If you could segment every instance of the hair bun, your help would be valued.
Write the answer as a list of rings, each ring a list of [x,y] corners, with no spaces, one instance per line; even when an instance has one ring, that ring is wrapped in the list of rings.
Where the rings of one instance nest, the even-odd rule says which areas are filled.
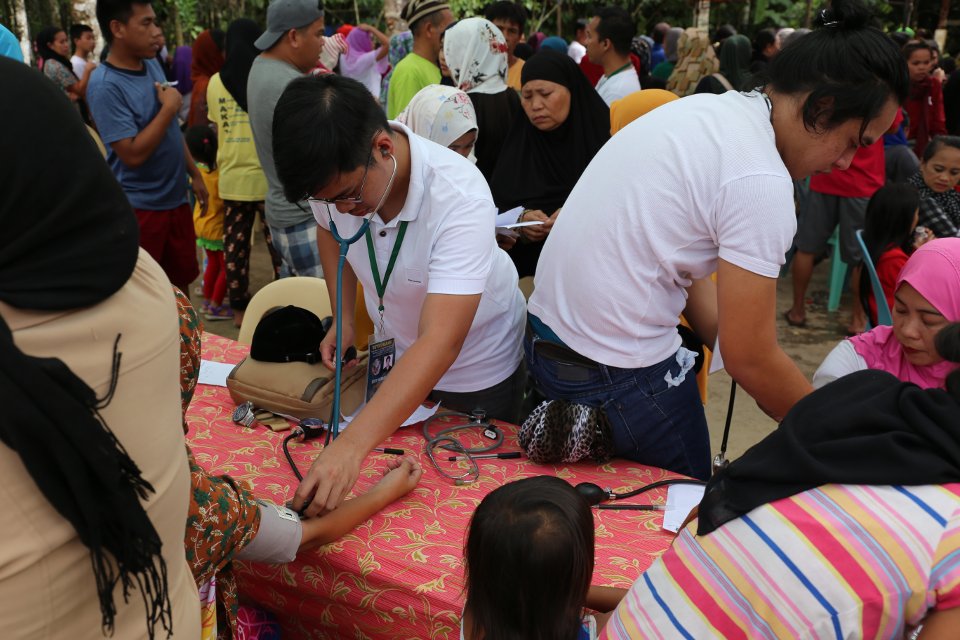
[[[832,0],[819,14],[817,22],[820,27],[837,27],[845,29],[861,29],[867,27],[872,17],[872,13],[861,0]]]

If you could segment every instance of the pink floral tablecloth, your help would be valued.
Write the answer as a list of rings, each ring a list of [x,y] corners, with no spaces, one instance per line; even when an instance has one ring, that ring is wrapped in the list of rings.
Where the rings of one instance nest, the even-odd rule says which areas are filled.
[[[300,554],[296,562],[280,566],[245,564],[238,568],[242,598],[276,614],[287,638],[425,638],[445,640],[459,638],[459,618],[463,603],[463,545],[465,531],[474,508],[488,492],[511,480],[547,473],[575,483],[587,481],[623,491],[671,476],[667,471],[618,460],[602,465],[584,463],[543,466],[524,459],[479,461],[481,473],[478,482],[460,487],[439,475],[426,456],[420,426],[399,429],[383,446],[402,448],[418,457],[425,472],[418,487],[337,542]],[[259,426],[247,430],[231,422],[233,404],[225,387],[199,385],[188,413],[188,440],[198,462],[214,474],[229,474],[247,484],[259,496],[281,503],[291,499],[298,484],[284,457],[281,444],[284,435]],[[674,535],[662,530],[662,512],[596,511],[596,565],[593,584],[627,587],[670,545]],[[249,347],[208,333],[204,336],[203,359],[236,364],[246,355]],[[361,494],[381,477],[387,455],[372,453],[364,463],[354,493]],[[295,460],[304,472],[322,445],[320,440],[290,446]],[[638,498],[638,502],[665,503],[666,491],[660,488]],[[502,450],[516,450],[515,426],[501,425],[507,437]]]

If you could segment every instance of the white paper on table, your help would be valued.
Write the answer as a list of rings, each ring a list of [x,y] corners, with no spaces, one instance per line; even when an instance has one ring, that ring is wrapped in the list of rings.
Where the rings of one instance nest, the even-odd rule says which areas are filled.
[[[422,405],[418,406],[411,415],[399,426],[404,427],[409,426],[417,423],[422,422],[436,414],[441,406],[438,404],[429,408]],[[340,424],[339,430],[342,432],[352,421],[359,413],[363,405],[351,416],[345,416]]]
[[[227,378],[229,374],[235,366],[234,364],[224,363],[205,360],[201,360],[200,370],[198,377],[198,384],[226,387]]]
[[[693,508],[699,504],[703,497],[706,486],[685,484],[669,485],[667,496],[667,507],[664,513],[663,529],[676,533]]]
[[[712,354],[711,363],[708,371],[708,375],[724,369],[724,365],[721,353],[719,347],[719,340],[718,338],[713,347]]]

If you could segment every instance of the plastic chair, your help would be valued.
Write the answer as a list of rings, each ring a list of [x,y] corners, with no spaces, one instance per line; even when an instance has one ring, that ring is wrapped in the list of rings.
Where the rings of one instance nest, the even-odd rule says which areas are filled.
[[[244,314],[237,341],[243,344],[250,344],[254,331],[262,316],[271,309],[292,304],[311,311],[321,318],[332,315],[326,281],[315,277],[288,277],[269,283],[253,296]]]
[[[839,309],[847,272],[848,265],[841,259],[839,235],[839,227],[836,227],[829,241],[833,246],[833,254],[831,260],[830,289],[829,288],[828,309],[829,312],[834,312]]]
[[[877,311],[877,322],[878,326],[892,326],[892,316],[886,300],[886,296],[884,292],[868,250],[862,238],[862,230],[857,230],[856,235],[863,257],[863,262],[868,271],[871,283],[873,295],[876,303]]]

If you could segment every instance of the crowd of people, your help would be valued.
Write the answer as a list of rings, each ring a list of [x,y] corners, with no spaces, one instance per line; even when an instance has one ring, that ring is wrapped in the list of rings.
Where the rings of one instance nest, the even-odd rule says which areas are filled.
[[[0,582],[7,603],[30,590],[34,604],[0,616],[2,635],[81,637],[102,629],[126,637],[198,637],[201,595],[216,584],[221,637],[235,633],[238,596],[230,561],[289,562],[301,548],[333,541],[415,486],[422,471],[415,459],[398,459],[372,491],[348,501],[363,460],[425,400],[519,424],[537,401],[583,405],[605,415],[613,455],[709,481],[703,503],[670,550],[627,591],[591,587],[594,531],[589,506],[565,481],[541,476],[497,488],[477,507],[466,542],[467,589],[461,637],[587,638],[684,637],[898,637],[921,625],[924,640],[950,637],[960,610],[960,75],[935,42],[913,32],[882,33],[859,0],[835,0],[819,14],[817,29],[763,29],[749,39],[726,24],[712,33],[660,23],[646,36],[622,7],[601,8],[577,22],[574,40],[532,32],[523,4],[497,0],[479,16],[456,16],[445,0],[409,0],[402,11],[409,30],[389,35],[369,23],[331,29],[318,0],[270,0],[264,26],[244,17],[168,52],[150,0],[97,0],[102,54],[89,25],[44,29],[35,36],[39,73],[21,60],[0,60],[0,75],[21,93],[0,107],[17,163],[2,178],[0,217],[9,224],[0,245],[0,396],[14,412],[1,428],[4,484],[17,517],[6,520]],[[211,476],[181,444],[199,363],[200,319],[241,323],[250,298],[251,239],[258,216],[275,277],[326,277],[335,321],[318,348],[324,365],[335,368],[337,348],[361,341],[352,310],[361,303],[393,368],[347,430],[321,451],[286,507],[263,502],[227,477]],[[789,260],[795,294],[785,322],[804,326],[808,283],[835,230],[841,259],[852,267],[849,333],[809,380],[777,342],[776,281]],[[721,353],[726,371],[781,426],[741,458],[712,474],[706,418],[695,376],[704,348]],[[2,30],[0,54],[18,59],[11,33]],[[494,229],[496,215],[508,212],[517,230]],[[70,577],[44,582],[24,566]],[[531,275],[534,287],[528,301],[518,281]]]

